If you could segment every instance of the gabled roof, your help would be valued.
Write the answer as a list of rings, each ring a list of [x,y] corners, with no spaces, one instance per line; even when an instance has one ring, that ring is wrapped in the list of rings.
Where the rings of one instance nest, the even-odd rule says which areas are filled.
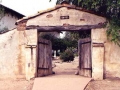
[[[38,16],[49,12],[54,11],[58,9],[63,7],[67,7],[69,9],[73,9],[82,11],[86,12],[97,15],[97,14],[91,11],[89,11],[79,7],[77,7],[74,5],[62,4],[63,5],[59,4],[61,5],[56,5],[55,7],[47,9],[47,10],[40,11],[36,14],[31,16],[25,17],[24,17],[16,22],[16,26],[19,22],[23,22],[28,20],[29,19],[34,18]]]
[[[15,14],[16,15],[20,18],[24,17],[25,15],[22,14],[6,6],[2,4],[0,4],[4,9],[5,7],[5,11],[10,11],[10,12]]]

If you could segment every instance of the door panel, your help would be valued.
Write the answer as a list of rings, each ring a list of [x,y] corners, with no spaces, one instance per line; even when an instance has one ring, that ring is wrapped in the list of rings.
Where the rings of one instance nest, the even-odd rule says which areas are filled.
[[[89,38],[83,38],[85,39],[80,39],[78,43],[79,53],[79,67],[80,69],[79,74],[83,76],[91,77],[92,75],[92,69],[91,56],[91,39]]]
[[[43,39],[39,38],[38,43],[38,67],[37,72],[38,70],[38,76],[45,76],[53,74],[52,73],[52,49],[51,42],[48,40]]]

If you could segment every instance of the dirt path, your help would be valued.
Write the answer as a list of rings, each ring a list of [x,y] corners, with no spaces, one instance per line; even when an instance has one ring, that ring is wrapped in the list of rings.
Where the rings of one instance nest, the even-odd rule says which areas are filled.
[[[58,59],[59,60],[53,60],[53,67],[54,65],[53,71],[54,71],[56,75],[75,75],[76,70],[77,72],[78,61],[78,57],[76,57],[74,61],[70,62],[62,62],[62,61]]]
[[[32,88],[34,80],[27,81],[25,80],[0,80],[0,90],[32,90]]]
[[[120,90],[120,79],[104,79],[106,80],[97,81],[93,81],[89,82],[89,83],[86,88],[85,90]],[[78,57],[76,57],[74,61],[70,63],[65,63],[67,62],[63,63],[59,60],[57,60],[59,61],[55,60],[53,62],[56,66],[57,67],[53,68],[53,71],[57,72],[56,73],[56,75],[61,75],[62,78],[62,75],[66,75],[64,74],[68,75],[67,74],[71,75],[75,74],[76,70],[77,72],[77,67],[79,62],[78,61]]]
[[[53,60],[53,67],[54,65],[53,71],[55,71],[55,75],[60,78],[63,77],[68,77],[69,74],[69,78],[73,77],[74,76],[76,71],[77,71],[78,61],[78,57],[72,62],[64,62],[64,63],[59,60]],[[25,80],[0,80],[0,90],[32,90],[34,80],[27,81]],[[120,90],[120,79],[104,79],[106,80],[98,81],[91,81],[87,86],[85,90]],[[76,77],[80,77],[79,75]]]
[[[104,79],[106,80],[98,81],[91,81],[88,85],[85,90],[120,90],[120,79]]]

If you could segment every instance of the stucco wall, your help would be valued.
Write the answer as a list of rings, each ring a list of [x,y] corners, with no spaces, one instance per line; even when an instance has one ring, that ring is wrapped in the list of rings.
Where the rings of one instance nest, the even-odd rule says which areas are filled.
[[[6,33],[2,34],[0,34],[0,79],[8,78],[12,79],[23,78],[25,77],[25,69],[24,71],[25,65],[24,60],[21,61],[20,58],[20,50],[19,43],[19,39],[18,35],[19,37],[19,32],[17,30],[13,30]]]
[[[105,53],[104,56],[102,56],[99,54],[98,60],[100,56],[101,57],[102,57],[104,58],[103,63],[103,68],[102,66],[103,70],[103,74],[104,78],[110,78],[108,77],[112,78],[119,77],[120,79],[120,47],[117,45],[116,45],[108,40],[107,41],[106,32],[107,29],[103,29],[103,28],[101,29],[93,29],[92,32],[92,43],[103,43],[104,45],[104,50],[105,48],[104,53]],[[102,60],[100,62],[96,63],[95,62],[96,66],[98,66],[100,65],[100,63]]]
[[[120,79],[120,47],[119,46],[114,44],[115,43],[108,42],[106,43],[105,44],[105,48],[106,46],[105,53],[105,66],[104,73],[105,71],[104,75],[106,78],[113,77],[119,77]]]
[[[62,26],[67,24],[72,25],[98,25],[98,24],[106,22],[106,19],[102,17],[100,17],[96,15],[85,12],[78,10],[73,9],[69,9],[65,7],[64,7],[57,9],[58,10],[48,12],[40,15],[36,17],[29,19],[26,25],[26,26],[33,25],[48,26]],[[67,19],[60,19],[61,16],[69,16],[69,18]]]
[[[5,14],[5,16],[1,18],[0,23],[0,29],[2,29],[6,27],[7,28],[10,30],[16,27],[15,22],[19,19],[15,16],[10,14],[10,13],[6,13],[8,14]]]
[[[26,71],[26,79],[29,80],[37,75],[36,73],[37,71],[37,30],[33,30],[35,29],[31,30],[26,30],[25,33],[25,38],[26,38],[25,42],[26,42],[25,49],[25,53],[26,67],[25,65]]]
[[[37,54],[36,56],[37,46],[37,30],[23,31],[17,31],[16,29],[14,30],[13,30],[3,34],[0,34],[0,79],[25,79],[29,80],[31,78],[35,77],[36,73],[36,60]],[[35,46],[32,49],[31,51],[31,46]]]

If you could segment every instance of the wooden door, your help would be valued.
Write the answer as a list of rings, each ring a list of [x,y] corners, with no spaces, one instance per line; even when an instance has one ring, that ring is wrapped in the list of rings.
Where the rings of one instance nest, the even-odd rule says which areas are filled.
[[[89,38],[83,38],[85,39],[80,39],[78,43],[79,55],[79,70],[80,68],[79,74],[83,76],[92,77],[92,69],[91,56],[91,39]]]
[[[52,50],[51,41],[39,38],[38,43],[38,59],[37,72],[38,77],[41,76],[45,76],[53,74],[52,73]]]

